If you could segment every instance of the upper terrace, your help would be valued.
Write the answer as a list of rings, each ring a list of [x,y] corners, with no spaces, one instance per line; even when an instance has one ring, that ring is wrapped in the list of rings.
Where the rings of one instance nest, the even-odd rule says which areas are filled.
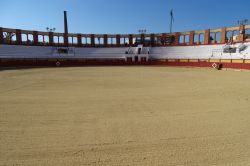
[[[24,45],[47,46],[58,46],[65,47],[69,46],[78,47],[124,47],[135,46],[139,44],[143,44],[145,46],[168,46],[199,45],[220,44],[224,44],[228,42],[241,42],[250,41],[250,25],[245,25],[243,26],[231,27],[215,29],[211,29],[194,31],[170,33],[148,34],[85,34],[63,33],[47,32],[24,30],[19,29],[1,28],[0,26],[0,44]]]

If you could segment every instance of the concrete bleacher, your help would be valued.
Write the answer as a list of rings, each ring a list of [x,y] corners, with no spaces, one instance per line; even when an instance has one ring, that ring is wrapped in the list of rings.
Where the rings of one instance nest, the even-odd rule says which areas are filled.
[[[250,54],[250,47],[249,49],[250,44],[248,43],[243,43],[245,44],[239,43],[235,43],[237,44],[229,44],[223,45],[221,49],[213,50],[213,53],[211,58],[218,59],[249,59],[248,54],[249,52]],[[230,51],[229,48],[232,48],[233,51]]]
[[[31,58],[35,57],[40,58],[46,58],[51,56],[53,49],[52,47],[48,47],[32,46],[24,46],[6,45],[0,45],[0,58]]]
[[[57,53],[57,47],[41,46],[28,46],[6,45],[0,45],[0,58],[65,58],[93,58],[91,59],[99,58],[108,59],[106,58],[119,59],[126,59],[127,57],[138,56],[138,47],[127,47],[99,48],[95,47],[91,48],[73,47],[68,48],[73,52],[69,54],[61,54]],[[243,44],[239,43],[232,46],[237,48],[237,50],[235,53],[226,53],[222,50],[226,45],[210,45],[188,46],[182,46],[160,47],[142,47],[141,52],[142,57],[146,55],[150,59],[156,60],[159,59],[250,59],[250,42]]]
[[[246,43],[243,47],[242,44],[237,44],[236,46],[239,50],[238,52],[234,53],[223,53],[223,49],[224,45],[212,45],[192,46],[184,46],[164,47],[155,47],[151,48],[150,53],[150,58],[153,59],[240,59],[248,57],[248,53],[250,53],[250,49],[249,46],[250,44]]]
[[[125,52],[129,49],[127,48],[75,48],[75,53],[76,57],[87,58],[125,58]]]
[[[64,57],[69,58],[125,58],[125,53],[127,49],[128,48],[78,48],[70,47],[69,49],[73,51],[75,53],[70,54],[71,56],[66,55],[68,54],[60,54],[56,53],[57,49],[57,47],[53,47],[35,46],[26,46],[6,45],[0,45],[0,58],[60,58]]]
[[[153,59],[208,59],[211,57],[213,48],[214,49],[218,49],[221,47],[218,45],[209,45],[205,46],[180,46],[168,47],[164,47],[158,48],[160,47],[152,48],[151,47],[150,56]]]

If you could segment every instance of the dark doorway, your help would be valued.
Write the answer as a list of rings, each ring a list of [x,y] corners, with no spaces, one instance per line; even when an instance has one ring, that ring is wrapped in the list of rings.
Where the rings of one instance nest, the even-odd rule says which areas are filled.
[[[138,54],[141,54],[141,48],[138,48]]]

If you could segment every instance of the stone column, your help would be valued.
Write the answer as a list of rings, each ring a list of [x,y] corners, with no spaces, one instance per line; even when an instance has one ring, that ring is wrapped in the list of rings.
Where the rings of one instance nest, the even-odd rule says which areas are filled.
[[[118,46],[119,48],[120,44],[120,35],[116,35],[116,46]]]
[[[216,43],[217,39],[217,32],[215,32],[214,35],[214,43]]]
[[[4,43],[3,42],[3,37],[4,39],[3,34],[3,30],[1,26],[0,29],[0,44]]]
[[[205,36],[204,39],[205,37],[204,44],[208,45],[210,42],[210,30],[208,29],[209,30],[205,30]]]
[[[49,32],[49,45],[52,46],[54,45],[53,36],[53,32]]]
[[[194,31],[191,31],[189,35],[190,35],[189,38],[189,45],[193,45],[194,43]]]
[[[221,31],[221,38],[220,43],[226,43],[226,28],[222,28]]]
[[[65,34],[65,32],[63,38],[64,36],[64,46],[67,47],[68,47],[68,43],[69,45],[68,40],[68,34]]]
[[[245,26],[243,25],[239,27],[239,31],[238,42],[244,42],[245,40]]]
[[[38,32],[37,31],[33,31],[33,38],[34,42],[33,45],[38,45]]]
[[[16,29],[16,42],[19,46],[20,45],[22,44],[22,40],[21,31],[20,29]]]
[[[143,34],[141,34],[141,43],[144,47],[145,43],[145,35]]]
[[[91,34],[91,46],[94,47],[95,45],[95,35],[93,34]]]
[[[174,44],[177,45],[179,45],[179,40],[180,34],[181,33],[177,32],[175,34],[175,40]]]
[[[82,35],[81,34],[77,34],[77,45],[78,47],[82,46]]]
[[[108,45],[108,35],[106,34],[104,34],[104,47],[107,47]]]
[[[131,33],[129,36],[129,45],[132,46],[133,44],[133,35]]]
[[[153,46],[155,45],[155,34],[151,34],[150,37],[152,47]]]

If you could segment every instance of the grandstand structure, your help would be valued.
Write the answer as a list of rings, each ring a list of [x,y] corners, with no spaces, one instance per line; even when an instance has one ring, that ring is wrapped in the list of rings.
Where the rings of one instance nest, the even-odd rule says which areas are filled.
[[[8,67],[11,66],[61,66],[84,65],[155,65],[178,66],[209,67],[223,66],[225,68],[250,69],[250,25],[242,25],[234,27],[228,27],[184,32],[149,34],[142,33],[140,34],[78,34],[68,33],[67,14],[65,10],[64,15],[64,33],[35,31],[16,29],[4,28],[0,27],[0,66]]]

